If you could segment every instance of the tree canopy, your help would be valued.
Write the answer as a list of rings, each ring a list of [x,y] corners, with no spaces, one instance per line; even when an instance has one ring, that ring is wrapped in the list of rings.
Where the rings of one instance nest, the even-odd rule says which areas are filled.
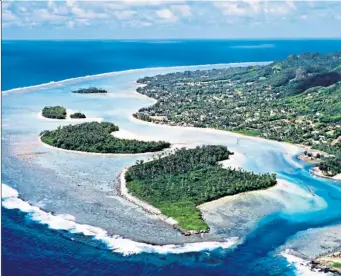
[[[88,94],[95,93],[107,93],[107,90],[95,87],[90,87],[88,88],[82,88],[72,91],[72,93]]]
[[[54,119],[65,119],[67,114],[66,110],[64,107],[60,106],[53,106],[51,107],[44,107],[42,111],[42,115],[47,118]]]
[[[161,124],[214,128],[232,131],[248,135],[257,136],[275,140],[301,144],[320,149],[324,148],[329,149],[329,153],[336,154],[337,150],[335,142],[340,139],[341,117],[341,52],[327,54],[309,53],[303,53],[299,55],[291,55],[287,58],[264,66],[235,67],[231,68],[180,72],[142,78],[137,81],[147,86],[137,88],[138,92],[153,98],[157,99],[157,103],[150,107],[140,109],[134,116],[139,119]]]
[[[227,169],[221,167],[218,162],[229,158],[232,153],[228,151],[226,147],[222,146],[204,146],[193,149],[180,149],[176,150],[171,154],[166,156],[160,155],[155,156],[153,161],[148,162],[138,161],[137,164],[129,168],[126,174],[127,186],[130,192],[139,198],[148,202],[159,209],[166,215],[172,217],[179,222],[181,228],[187,230],[208,230],[208,227],[202,218],[200,211],[195,207],[203,203],[217,199],[224,196],[237,194],[243,192],[267,188],[276,184],[276,177],[272,174],[258,174],[229,168]]]
[[[121,139],[114,137],[111,133],[119,130],[118,126],[112,123],[106,122],[88,122],[80,124],[63,126],[51,131],[47,130],[41,133],[41,140],[46,143],[53,146],[64,149],[88,152],[103,153],[138,153],[159,151],[169,147],[170,143],[162,141],[154,142],[147,142],[135,140]]]
[[[70,115],[71,118],[75,118],[76,119],[77,118],[82,119],[86,118],[85,114],[78,112],[74,113]]]

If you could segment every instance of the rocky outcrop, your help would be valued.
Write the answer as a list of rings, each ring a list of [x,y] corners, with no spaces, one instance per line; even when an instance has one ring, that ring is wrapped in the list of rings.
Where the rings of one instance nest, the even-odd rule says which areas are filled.
[[[341,250],[337,252],[331,253],[326,255],[320,256],[315,259],[311,261],[311,268],[314,269],[325,272],[325,273],[330,272],[341,275]]]

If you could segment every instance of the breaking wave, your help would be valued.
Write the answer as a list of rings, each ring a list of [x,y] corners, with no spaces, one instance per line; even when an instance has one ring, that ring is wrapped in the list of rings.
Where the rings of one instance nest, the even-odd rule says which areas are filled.
[[[274,48],[275,46],[275,44],[258,44],[254,45],[240,45],[232,46],[229,48],[244,49],[252,49],[269,48]]]
[[[293,255],[289,249],[288,249],[283,252],[281,252],[281,255],[288,261],[289,265],[294,267],[296,275],[301,276],[318,276],[322,275],[327,276],[332,276],[332,274],[331,273],[327,273],[320,271],[315,270],[311,270],[310,261],[299,257],[294,254]]]
[[[28,91],[36,89],[45,88],[56,87],[76,81],[89,80],[112,76],[125,74],[130,73],[148,71],[171,70],[185,70],[204,69],[208,67],[216,66],[229,67],[227,66],[235,67],[240,66],[263,65],[269,64],[272,61],[267,61],[263,62],[252,62],[230,63],[211,64],[201,65],[178,66],[168,67],[159,67],[147,68],[133,69],[121,71],[103,73],[72,78],[67,79],[58,81],[49,81],[51,82],[35,85],[15,88],[3,91],[2,94],[3,95],[14,92],[21,92]]]
[[[207,251],[211,251],[219,248],[224,249],[232,248],[237,245],[240,241],[237,237],[230,238],[220,242],[211,241],[206,242],[188,243],[177,245],[172,244],[164,245],[153,245],[135,241],[115,235],[111,236],[103,229],[89,225],[76,223],[74,216],[67,214],[61,214],[57,215],[47,212],[20,199],[18,191],[5,184],[2,184],[2,206],[8,209],[18,209],[23,212],[29,214],[31,219],[47,226],[52,229],[59,230],[65,230],[75,234],[83,234],[84,236],[88,236],[100,241],[107,245],[107,247],[117,253],[127,255],[143,253],[172,254],[179,254],[191,252]]]

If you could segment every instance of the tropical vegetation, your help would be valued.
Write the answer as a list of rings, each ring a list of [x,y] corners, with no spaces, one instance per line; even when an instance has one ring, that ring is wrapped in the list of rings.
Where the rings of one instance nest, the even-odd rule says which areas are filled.
[[[78,112],[74,113],[69,116],[72,118],[82,119],[86,118],[85,114]]]
[[[142,120],[163,124],[214,128],[238,132],[244,134],[293,143],[297,143],[319,149],[329,149],[329,153],[337,155],[341,144],[341,52],[328,54],[306,53],[298,55],[291,55],[286,59],[261,66],[234,67],[223,69],[203,70],[180,72],[141,78],[138,82],[146,85],[137,89],[138,92],[157,99],[157,103],[150,107],[140,109],[134,116]],[[338,169],[332,172],[341,171],[341,164],[336,162]]]
[[[111,133],[119,130],[118,126],[112,123],[106,122],[88,122],[80,124],[63,126],[51,131],[47,130],[41,133],[41,140],[45,143],[62,149],[88,152],[103,153],[133,153],[154,152],[162,150],[171,146],[168,142],[161,141],[155,142],[147,142],[135,140],[121,139],[114,137]]]
[[[88,94],[95,93],[107,93],[107,90],[95,87],[90,87],[88,88],[82,88],[72,91],[72,93]]]
[[[209,229],[202,217],[200,211],[197,206],[206,202],[214,200],[228,195],[232,195],[248,191],[268,188],[276,184],[276,178],[274,174],[258,174],[230,168],[224,169],[218,162],[229,158],[232,153],[225,146],[212,145],[208,146],[197,147],[194,149],[177,149],[171,154],[160,154],[154,157],[153,161],[147,162],[139,161],[133,166],[129,168],[126,174],[127,187],[133,195],[147,202],[160,209],[162,213],[176,220],[181,228],[187,230],[206,231]]]
[[[45,118],[56,119],[65,119],[67,114],[66,110],[64,107],[60,106],[54,106],[50,107],[44,107],[42,111],[42,116],[47,117]]]

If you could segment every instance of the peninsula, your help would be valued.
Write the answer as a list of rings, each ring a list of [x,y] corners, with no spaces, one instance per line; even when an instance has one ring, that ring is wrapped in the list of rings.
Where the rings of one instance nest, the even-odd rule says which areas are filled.
[[[133,166],[128,169],[125,174],[125,178],[129,192],[134,196],[141,200],[148,203],[157,208],[167,217],[171,218],[177,222],[172,225],[186,235],[204,232],[208,232],[209,228],[202,217],[198,205],[226,196],[254,190],[265,189],[276,185],[276,178],[274,174],[258,174],[230,168],[223,168],[218,162],[229,158],[232,153],[225,146],[215,146],[207,146],[197,147],[193,149],[178,149],[170,154],[164,156],[160,154],[154,157],[154,160],[147,162],[139,161]]]
[[[115,138],[111,133],[119,130],[119,127],[112,123],[106,122],[87,122],[79,124],[63,126],[51,131],[47,130],[41,132],[41,141],[47,144],[61,149],[85,152],[102,153],[140,153],[161,151],[166,148],[170,147],[170,143],[162,141],[155,142],[153,141],[147,142],[143,141],[123,139]]]
[[[136,82],[145,85],[137,88],[137,92],[156,99],[157,103],[150,107],[140,109],[134,116],[139,119],[160,124],[213,128],[237,132],[242,134],[255,136],[302,145],[328,153],[328,157],[322,157],[319,167],[323,174],[327,176],[334,176],[341,173],[341,77],[341,51],[332,54],[304,53],[297,55],[291,55],[286,59],[262,66],[235,67],[224,69],[201,70],[181,72],[142,78]]]

